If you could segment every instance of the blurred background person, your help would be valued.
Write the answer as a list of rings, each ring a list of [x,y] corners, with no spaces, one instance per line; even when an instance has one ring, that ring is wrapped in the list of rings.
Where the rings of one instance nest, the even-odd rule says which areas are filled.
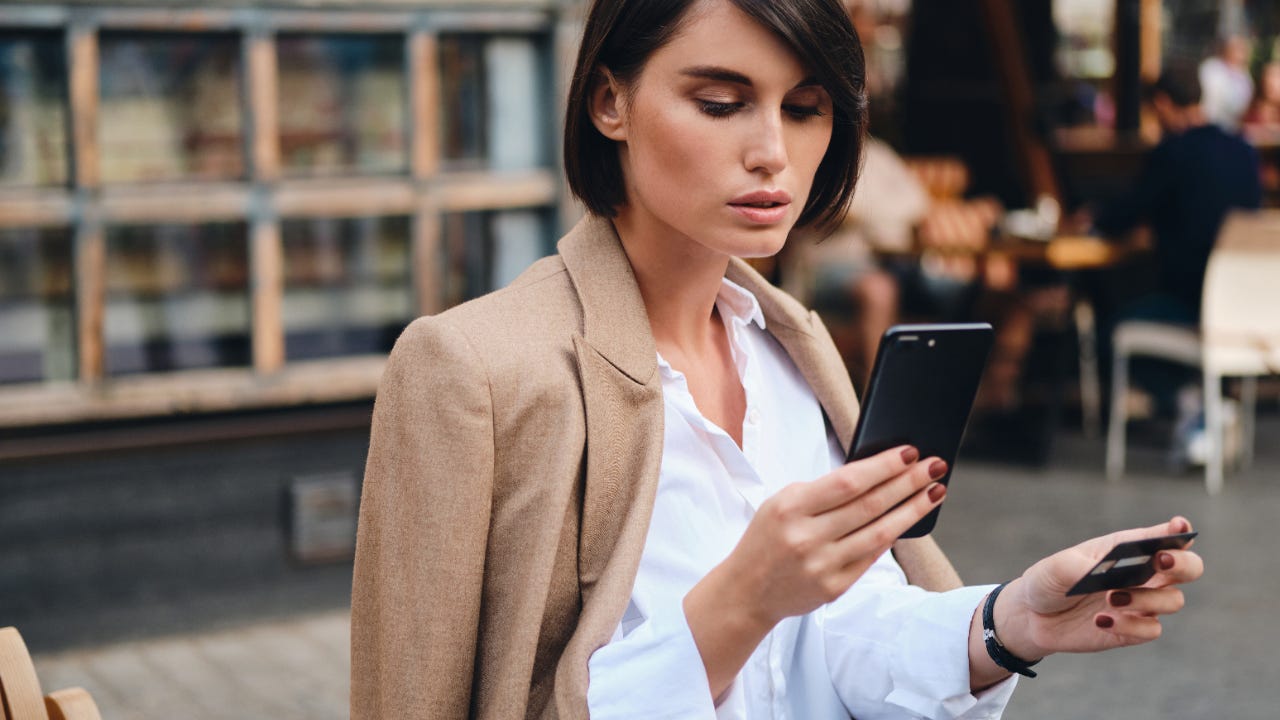
[[[1264,65],[1260,74],[1259,91],[1243,121],[1243,126],[1246,135],[1252,142],[1280,143],[1280,60],[1275,60]]]
[[[1220,41],[1217,53],[1204,61],[1199,68],[1199,82],[1203,93],[1202,105],[1206,120],[1229,131],[1237,131],[1253,97],[1254,83],[1248,68],[1252,47],[1250,41],[1242,36],[1236,35],[1227,37]]]

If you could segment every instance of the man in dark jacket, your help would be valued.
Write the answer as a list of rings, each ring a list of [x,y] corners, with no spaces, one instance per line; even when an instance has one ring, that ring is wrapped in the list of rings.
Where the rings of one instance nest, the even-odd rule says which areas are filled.
[[[1198,324],[1203,281],[1208,258],[1226,213],[1233,208],[1257,208],[1262,202],[1258,152],[1243,139],[1207,122],[1200,108],[1201,87],[1194,68],[1173,66],[1147,91],[1165,136],[1149,155],[1143,171],[1129,193],[1103,208],[1094,219],[1095,230],[1106,236],[1118,236],[1145,222],[1153,229],[1157,270],[1157,296],[1142,299],[1141,307],[1125,316]]]

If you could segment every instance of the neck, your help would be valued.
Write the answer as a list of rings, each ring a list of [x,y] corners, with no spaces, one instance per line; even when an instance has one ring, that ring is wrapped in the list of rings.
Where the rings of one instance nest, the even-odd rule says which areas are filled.
[[[1169,131],[1175,134],[1185,132],[1208,124],[1207,119],[1198,105],[1185,108],[1181,108],[1174,116],[1169,123]]]
[[[634,272],[658,348],[665,356],[699,354],[706,350],[721,326],[715,311],[715,303],[729,260],[727,255],[714,252],[667,226],[658,227],[642,221],[624,206],[613,222]]]

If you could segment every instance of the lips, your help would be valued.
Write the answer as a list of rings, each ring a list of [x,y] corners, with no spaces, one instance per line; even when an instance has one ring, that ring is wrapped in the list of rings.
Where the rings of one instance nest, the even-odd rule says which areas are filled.
[[[735,198],[727,203],[737,214],[753,224],[775,224],[786,218],[791,201],[790,195],[784,191],[778,190],[762,190],[748,193]]]

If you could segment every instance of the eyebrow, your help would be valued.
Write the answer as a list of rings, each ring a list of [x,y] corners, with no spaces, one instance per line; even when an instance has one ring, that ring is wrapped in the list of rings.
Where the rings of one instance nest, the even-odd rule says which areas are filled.
[[[682,70],[681,74],[690,77],[712,80],[752,87],[753,83],[749,77],[736,71],[717,66],[692,66]],[[821,85],[815,77],[809,75],[798,83],[791,89],[796,89]]]

